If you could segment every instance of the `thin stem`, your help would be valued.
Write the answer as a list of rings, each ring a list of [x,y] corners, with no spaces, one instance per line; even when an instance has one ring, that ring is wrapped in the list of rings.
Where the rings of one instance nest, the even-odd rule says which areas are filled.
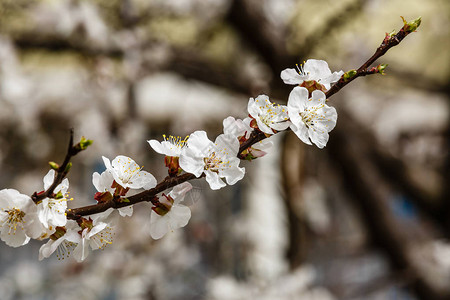
[[[376,60],[382,56],[391,48],[399,44],[410,32],[405,31],[403,27],[398,33],[390,37],[387,35],[375,52],[369,59],[356,70],[356,74],[352,77],[348,79],[344,79],[344,76],[341,77],[339,81],[332,86],[325,94],[326,94],[327,99],[339,91],[348,84],[355,79],[359,77],[377,73],[367,69],[376,61]]]
[[[63,162],[56,171],[56,175],[53,182],[48,189],[41,193],[34,192],[32,196],[31,195],[32,200],[36,203],[48,197],[52,196],[55,189],[62,181],[68,173],[67,167],[70,162],[71,157],[79,153],[75,151],[73,145],[73,139],[74,131],[72,127],[70,130],[70,136],[69,140],[67,153]]]

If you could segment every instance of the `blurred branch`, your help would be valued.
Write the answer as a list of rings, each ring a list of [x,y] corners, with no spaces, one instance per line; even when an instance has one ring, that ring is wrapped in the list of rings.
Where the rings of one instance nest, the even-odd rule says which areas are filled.
[[[341,130],[334,131],[333,139],[329,141],[327,149],[330,156],[336,167],[336,171],[340,174],[347,191],[351,194],[354,206],[358,207],[367,228],[374,243],[383,248],[394,266],[398,269],[407,271],[413,279],[411,287],[417,292],[421,299],[449,299],[450,294],[442,294],[437,291],[424,280],[424,274],[420,274],[409,254],[409,248],[414,242],[419,243],[418,239],[411,240],[402,226],[398,224],[388,207],[387,202],[390,187],[385,178],[381,177],[374,163],[368,155],[371,145],[363,138],[364,134],[355,127],[350,120],[349,115],[344,118],[341,117],[339,126]]]
[[[289,222],[289,246],[286,254],[292,270],[301,265],[307,253],[308,243],[308,233],[304,218],[299,207],[302,207],[303,202],[303,198],[302,194],[305,175],[305,145],[298,142],[298,137],[290,133],[283,136],[283,144],[281,158],[281,168],[283,188],[286,194],[284,198]]]
[[[247,43],[257,53],[262,56],[275,75],[282,71],[283,66],[291,65],[295,65],[295,59],[287,53],[285,46],[286,33],[278,31],[274,32],[273,26],[271,26],[264,14],[262,6],[259,0],[233,0],[228,13],[227,21],[236,28],[243,41]]]
[[[100,47],[94,47],[86,43],[80,39],[67,39],[52,35],[41,35],[34,33],[29,33],[13,37],[13,41],[16,47],[20,48],[22,50],[34,50],[41,49],[52,52],[73,51],[85,56],[104,56],[116,58],[122,58],[124,54],[121,49],[112,46],[99,48]]]
[[[313,52],[315,48],[321,41],[326,40],[329,35],[334,31],[345,26],[348,22],[353,21],[355,17],[363,11],[364,5],[368,0],[354,0],[356,1],[347,4],[341,11],[333,13],[324,23],[320,28],[314,30],[310,35],[306,37],[304,42],[298,52],[299,62],[307,59],[309,55]]]

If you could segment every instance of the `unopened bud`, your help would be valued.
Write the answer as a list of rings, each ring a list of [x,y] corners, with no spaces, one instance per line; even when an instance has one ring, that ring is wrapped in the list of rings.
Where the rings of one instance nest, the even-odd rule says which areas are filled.
[[[357,73],[357,71],[355,70],[349,70],[351,71],[346,71],[348,72],[344,73],[343,77],[344,81],[347,81],[354,77]]]
[[[379,74],[384,75],[385,75],[384,71],[388,65],[389,64],[381,64],[377,66],[377,70]]]
[[[57,163],[50,161],[49,164],[52,169],[55,170],[55,171],[59,169],[59,165]]]
[[[420,26],[421,22],[421,17],[419,17],[416,19],[412,21],[408,22],[403,18],[405,17],[401,17],[403,21],[404,24],[403,29],[405,32],[410,33],[416,31],[419,26]]]
[[[83,136],[80,141],[78,145],[80,150],[84,150],[93,143],[93,140],[89,140],[87,139]]]

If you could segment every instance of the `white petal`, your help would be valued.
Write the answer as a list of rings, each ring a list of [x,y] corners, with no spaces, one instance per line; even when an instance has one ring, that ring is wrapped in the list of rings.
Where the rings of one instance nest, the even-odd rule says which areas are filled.
[[[257,120],[256,121],[259,129],[263,132],[267,134],[272,134],[270,135],[274,134],[273,130],[271,128],[261,121],[259,117],[255,119]]]
[[[155,151],[160,154],[165,154],[165,150],[161,143],[159,141],[155,140],[149,140],[147,141],[153,149]]]
[[[289,121],[283,121],[281,122],[272,124],[271,127],[272,128],[278,131],[282,131],[287,129],[291,124]]]
[[[272,141],[268,139],[265,139],[253,145],[252,145],[251,149],[252,148],[257,150],[266,151],[273,147],[273,145],[274,145]]]
[[[300,84],[304,81],[303,80],[301,76],[297,71],[296,69],[288,68],[284,70],[283,70],[280,75],[281,79],[287,84],[291,84],[293,85]]]
[[[44,177],[43,180],[44,186],[44,190],[46,190],[50,187],[54,180],[55,176],[55,170],[51,169]]]
[[[102,157],[102,158],[107,170],[110,170],[108,171],[112,172],[112,167],[109,159],[103,156]]]
[[[322,91],[318,90],[314,90],[312,93],[312,96],[309,100],[308,98],[307,105],[308,107],[315,106],[319,106],[325,104],[326,96]]]
[[[88,240],[87,242],[85,238],[82,238],[76,247],[73,253],[73,255],[77,262],[81,262],[85,260],[87,257],[89,253],[89,245]],[[84,229],[82,235],[84,235],[85,236],[88,229]]]
[[[338,81],[342,76],[345,73],[342,71],[338,71],[340,72],[334,72],[330,75],[327,77],[324,78],[319,82],[324,85],[327,90],[330,88],[330,83],[334,83]]]
[[[332,74],[331,73],[331,72],[326,61],[313,59],[308,59],[305,63],[303,67],[305,73],[309,75],[308,81],[309,80],[315,80],[320,82],[319,79],[322,79],[327,77]]]
[[[100,181],[100,174],[98,172],[94,172],[92,176],[92,180],[93,184],[97,191],[101,192],[102,191],[102,187],[99,185]]]
[[[112,188],[111,187],[114,180],[114,178],[108,170],[105,171],[101,173],[103,174],[96,173],[98,172],[93,173],[93,177],[92,181],[94,186],[98,192],[105,192],[110,191],[108,192],[114,193],[114,189]]]
[[[328,141],[329,137],[328,133],[325,131],[318,130],[313,127],[312,127],[308,129],[308,133],[311,140],[317,147],[321,149],[325,147]]]
[[[119,155],[113,160],[111,164],[115,171],[119,174],[123,174],[129,171],[130,170],[135,170],[140,169],[140,167],[134,160],[129,157],[121,155]]]
[[[260,115],[261,111],[259,107],[256,103],[254,99],[250,97],[247,108],[248,112],[252,117],[256,119],[259,118],[259,113]]]
[[[218,174],[209,170],[206,170],[205,172],[206,176],[206,180],[209,184],[211,189],[213,190],[217,190],[227,185],[220,179]]]
[[[245,174],[245,168],[235,167],[231,167],[233,168],[228,168],[222,171],[220,175],[222,175],[226,180],[229,185],[234,185],[235,183],[243,178]]]
[[[170,212],[171,213],[169,221],[169,224],[170,228],[169,229],[173,230],[186,226],[189,221],[191,217],[191,212],[189,208],[183,205],[176,205],[178,206],[173,206]]]
[[[194,151],[190,148],[187,148],[180,156],[179,163],[181,168],[186,172],[194,174],[196,177],[200,177],[200,176],[203,172],[205,164],[203,158],[203,157],[196,156]]]
[[[192,189],[192,185],[188,182],[184,182],[174,187],[170,193],[168,195],[174,199],[174,204],[176,204],[180,203],[183,199],[186,193],[190,191]]]
[[[210,147],[211,147],[213,143],[209,140],[205,131],[196,131],[190,135],[188,140],[187,143],[188,148],[192,150],[198,155],[200,155],[200,153],[207,153],[209,148]]]
[[[17,225],[16,230],[5,224],[2,225],[0,235],[1,240],[5,242],[8,246],[14,247],[18,247],[24,245],[28,243],[30,239],[25,233],[22,227]]]
[[[156,179],[155,178],[151,173],[144,171],[139,171],[138,173],[131,178],[132,183],[127,184],[127,186],[134,189],[138,189],[143,188],[147,190],[155,187],[157,183]]]
[[[63,195],[66,194],[67,191],[69,187],[69,182],[67,178],[66,178],[55,188],[54,192],[56,193],[61,192]]]
[[[309,94],[308,90],[306,88],[302,87],[295,87],[290,93],[288,99],[287,108],[288,106],[288,113],[290,117],[294,114],[298,114],[299,112],[304,110],[305,107],[308,100]]]
[[[312,145],[312,144],[309,139],[308,129],[304,123],[302,122],[295,126],[291,126],[292,131],[302,140],[305,144]]]
[[[232,156],[233,157],[237,155],[239,148],[239,142],[235,136],[227,134],[221,134],[216,138],[215,143],[219,149],[228,156]]]
[[[167,232],[169,229],[169,220],[167,216],[167,213],[165,216],[161,216],[156,213],[152,210],[150,217],[150,229],[149,227],[151,237],[154,239],[159,239],[163,237]]]
[[[128,207],[123,207],[118,209],[119,214],[123,217],[127,216],[131,217],[133,213],[133,207],[131,206],[126,206]]]
[[[64,240],[64,238],[62,237],[56,240],[49,239],[47,243],[41,246],[39,250],[39,259],[40,261],[44,259],[42,258],[48,258],[58,247]]]

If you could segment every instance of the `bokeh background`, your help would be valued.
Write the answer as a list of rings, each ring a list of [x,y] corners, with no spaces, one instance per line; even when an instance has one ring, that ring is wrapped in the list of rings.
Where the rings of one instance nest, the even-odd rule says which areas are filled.
[[[184,136],[196,130],[206,130],[211,140],[222,132],[222,120],[229,116],[245,118],[248,99],[265,93],[278,103],[285,103],[292,86],[285,86],[279,77],[280,71],[310,58],[325,59],[333,71],[355,69],[371,56],[387,32],[402,28],[401,15],[410,20],[422,15],[422,26],[377,62],[390,64],[385,76],[375,75],[358,79],[331,98],[329,103],[338,109],[338,123],[325,150],[303,144],[291,131],[273,137],[275,146],[266,157],[244,164],[247,176],[235,185],[212,192],[203,180],[195,180],[191,196],[199,200],[193,208],[190,224],[154,242],[146,230],[150,212],[149,204],[136,205],[134,217],[122,219],[117,228],[115,242],[104,250],[93,252],[84,263],[78,264],[72,259],[38,261],[39,242],[33,241],[17,250],[0,243],[0,299],[211,299],[215,300],[276,299],[328,300],[335,299],[450,299],[450,169],[449,160],[450,2],[443,0],[340,0],[132,0],[58,1],[0,0],[0,188],[14,188],[26,194],[42,190],[42,179],[48,170],[48,161],[63,161],[71,127],[77,138],[84,136],[95,141],[92,147],[74,158],[70,179],[71,208],[93,203],[92,172],[105,170],[100,156],[112,158],[120,154],[130,156],[161,181],[166,175],[162,156],[153,152],[146,141],[167,134]]]

